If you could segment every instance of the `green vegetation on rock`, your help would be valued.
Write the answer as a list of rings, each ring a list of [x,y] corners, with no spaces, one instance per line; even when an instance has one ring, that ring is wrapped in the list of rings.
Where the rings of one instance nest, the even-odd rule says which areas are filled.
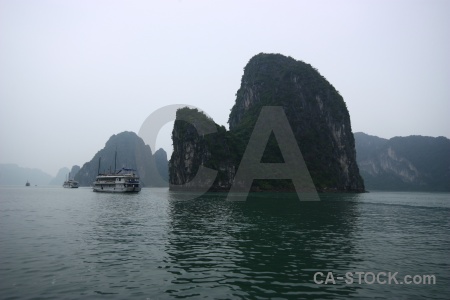
[[[219,173],[211,190],[227,190],[231,187],[235,175],[262,107],[267,106],[282,106],[285,112],[316,188],[323,191],[364,191],[364,185],[357,166],[354,140],[351,128],[349,114],[343,99],[330,83],[313,67],[303,62],[278,54],[261,54],[253,57],[245,68],[240,87],[236,94],[236,100],[229,117],[230,132],[216,124],[204,114],[196,110],[184,108],[178,111],[172,135],[174,149],[169,165],[169,179],[172,187],[189,182],[195,175],[200,165],[217,170]],[[294,190],[291,180],[254,180],[253,190]],[[271,136],[261,162],[284,162],[275,138]],[[216,127],[217,133],[200,136],[192,125],[180,120],[182,118],[194,122],[209,122]]]

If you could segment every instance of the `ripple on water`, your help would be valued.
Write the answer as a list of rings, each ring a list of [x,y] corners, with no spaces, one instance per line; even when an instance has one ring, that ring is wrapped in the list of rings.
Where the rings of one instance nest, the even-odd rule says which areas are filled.
[[[196,200],[180,200],[180,195],[170,193],[164,189],[145,189],[139,194],[133,196],[98,194],[82,188],[70,192],[65,189],[43,190],[34,194],[18,190],[1,190],[0,221],[0,293],[2,297],[72,299],[84,298],[143,299],[192,298],[228,299],[241,298],[339,299],[380,297],[389,298],[434,297],[444,299],[450,292],[444,282],[450,282],[448,256],[450,246],[448,217],[450,210],[439,199],[437,208],[426,204],[420,204],[420,199],[414,198],[414,205],[407,205],[406,195],[396,195],[390,203],[388,194],[340,195],[328,195],[320,203],[303,203],[287,198],[260,195],[245,202],[227,202],[221,194],[207,194]],[[318,285],[313,283],[313,275],[317,272],[333,271],[338,275],[359,271],[398,271],[405,274],[436,274],[439,280],[436,286],[409,286],[407,290],[403,286],[361,285]],[[10,198],[12,192],[14,201],[3,200]]]

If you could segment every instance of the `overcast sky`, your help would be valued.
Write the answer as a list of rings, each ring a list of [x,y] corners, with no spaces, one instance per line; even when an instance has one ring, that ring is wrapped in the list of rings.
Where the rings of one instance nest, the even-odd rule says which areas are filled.
[[[0,163],[16,163],[23,167],[38,168],[54,176],[60,167],[85,164],[102,148],[110,136],[125,131],[138,132],[145,118],[158,108],[168,104],[184,103],[200,107],[218,123],[227,127],[228,116],[235,99],[244,67],[251,57],[261,52],[284,54],[313,65],[342,94],[350,112],[353,132],[361,131],[386,138],[411,135],[450,136],[450,1],[358,1],[211,1],[95,1],[30,1],[0,0]],[[159,135],[157,146],[171,153],[170,125]]]

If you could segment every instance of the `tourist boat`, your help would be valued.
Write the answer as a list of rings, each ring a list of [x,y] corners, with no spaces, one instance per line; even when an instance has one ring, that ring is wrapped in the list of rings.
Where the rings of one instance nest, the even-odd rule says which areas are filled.
[[[65,181],[63,185],[64,188],[77,188],[79,187],[79,183],[77,181],[70,179],[66,181]]]
[[[98,173],[96,179],[93,183],[93,192],[102,192],[125,193],[135,193],[140,192],[141,188],[139,178],[134,169],[123,168],[117,172],[108,174],[100,174],[100,169],[101,157],[99,158]],[[115,156],[115,163],[114,170],[116,170],[117,150]]]
[[[63,187],[66,188],[77,188],[79,187],[79,183],[73,179],[70,179],[70,172],[67,179],[63,184]]]
[[[115,174],[99,174],[96,179],[93,183],[93,191],[97,192],[130,193],[138,193],[141,189],[139,178],[136,174],[136,170],[132,169],[123,168]]]
[[[31,185],[30,184],[27,180],[25,187],[26,185],[27,187]]]

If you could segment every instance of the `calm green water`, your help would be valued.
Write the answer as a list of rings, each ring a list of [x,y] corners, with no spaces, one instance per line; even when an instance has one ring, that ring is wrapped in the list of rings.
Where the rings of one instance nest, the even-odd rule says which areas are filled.
[[[226,201],[224,194],[209,194],[193,200],[184,200],[183,194],[170,192],[166,189],[144,189],[137,195],[96,194],[87,188],[72,189],[33,187],[0,187],[0,299],[77,299],[81,298],[110,299],[167,299],[171,298],[214,299],[342,299],[381,298],[412,299],[416,298],[449,299],[450,288],[450,194],[430,193],[387,193],[377,192],[355,195],[321,194],[322,202],[300,202],[289,194],[256,194],[245,202]],[[401,282],[405,275],[434,275],[437,282],[433,285],[358,283],[357,274],[353,284],[346,284],[344,280],[335,279],[336,284],[316,284],[313,279],[315,272],[324,272],[323,281],[330,270],[336,276],[344,276],[346,272],[398,272],[396,279]]]

